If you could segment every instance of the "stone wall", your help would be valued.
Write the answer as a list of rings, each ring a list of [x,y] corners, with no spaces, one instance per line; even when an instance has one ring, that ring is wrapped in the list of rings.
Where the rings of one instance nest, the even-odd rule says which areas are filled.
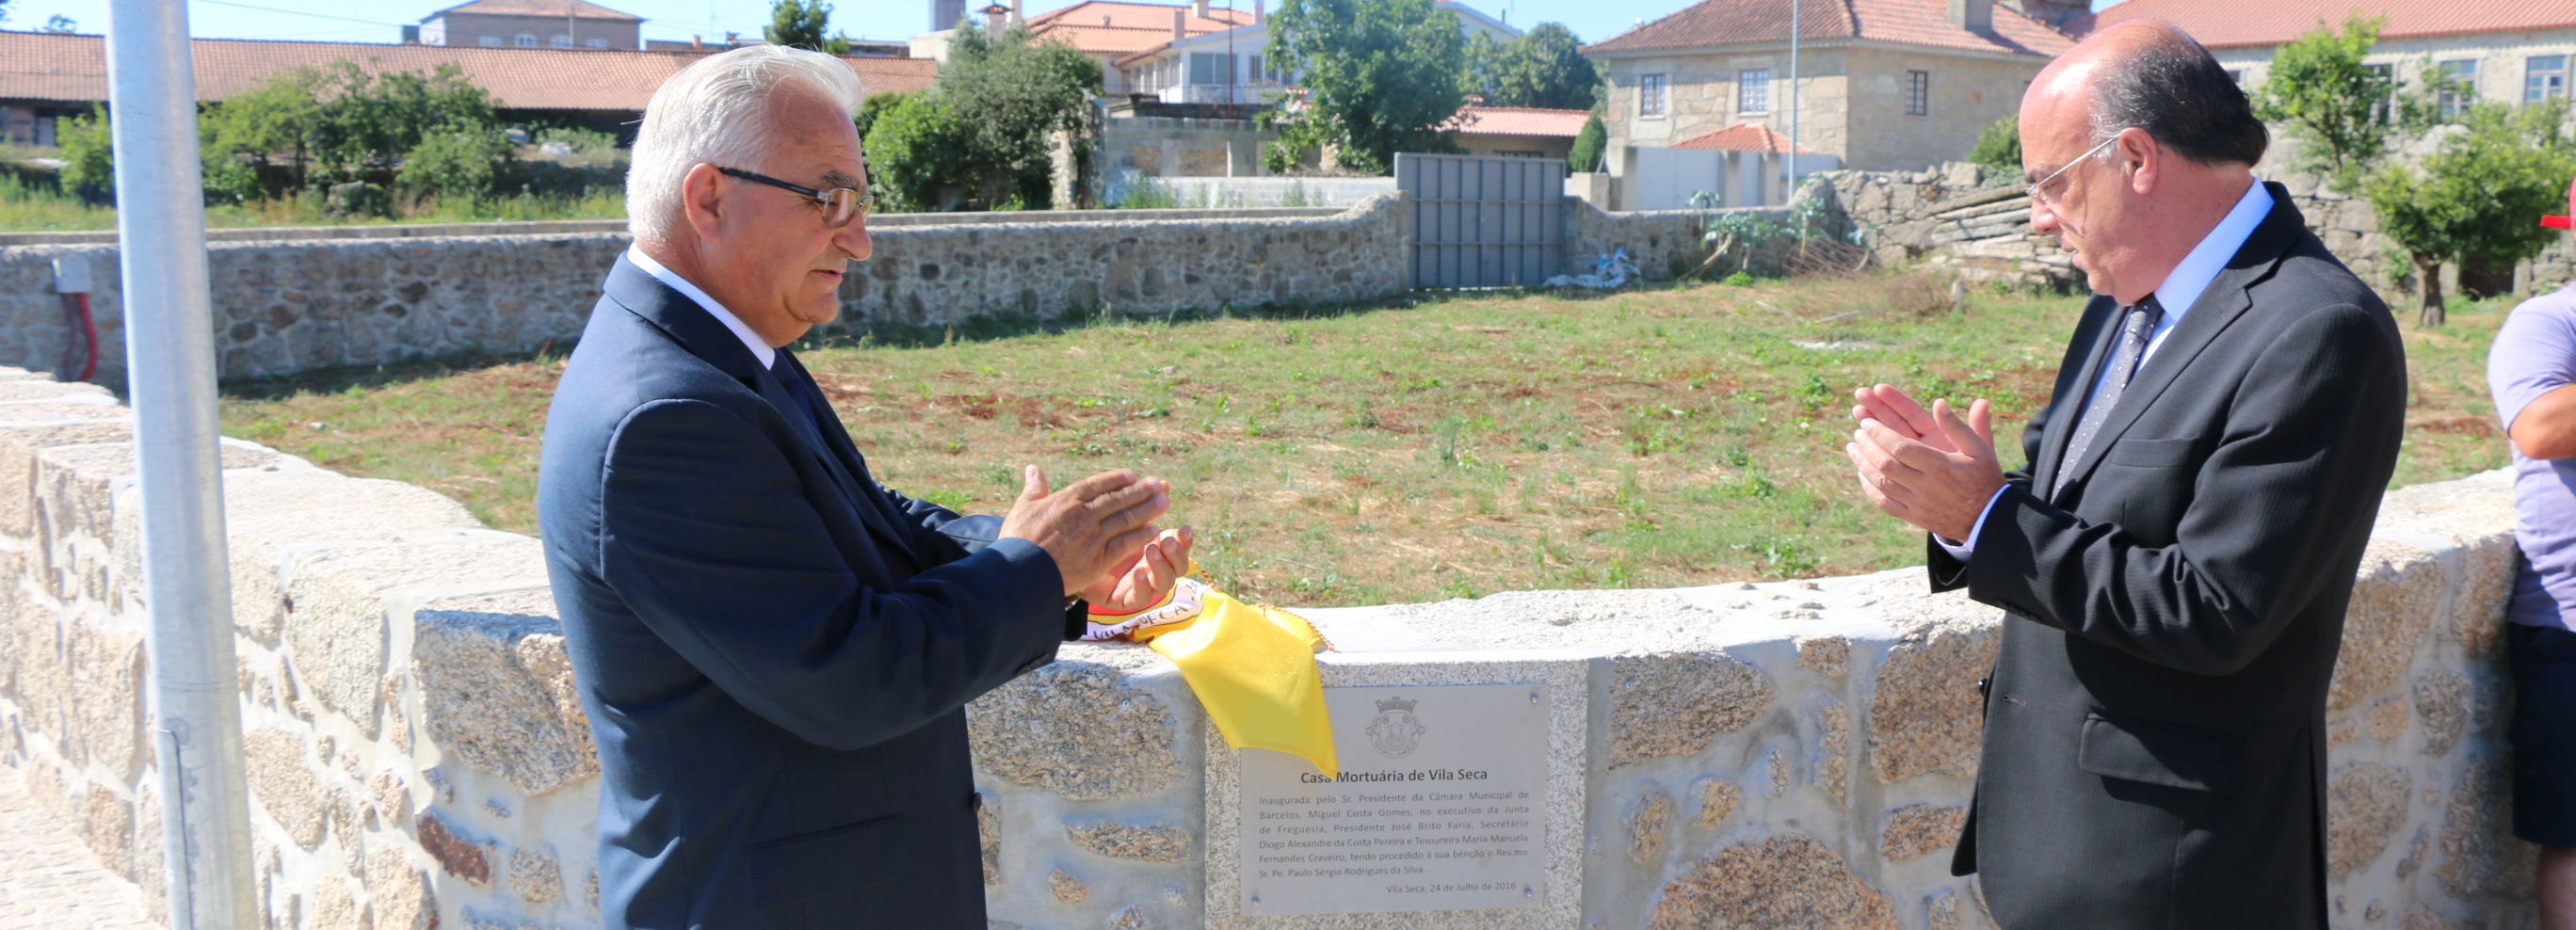
[[[1138,312],[1374,299],[1409,290],[1406,214],[1393,194],[1325,215],[1293,210],[1147,211],[1143,220],[1112,211],[895,217],[871,230],[876,253],[844,280],[841,329],[887,322],[934,326],[992,312],[1055,315],[1111,309]],[[208,244],[220,373],[227,379],[279,375],[328,366],[377,364],[472,349],[525,351],[578,338],[606,270],[630,240],[621,232],[534,235],[221,241]],[[123,309],[115,244],[0,245],[0,363],[51,369],[68,337],[59,296],[52,291],[51,260],[67,254],[87,257],[97,291],[90,299],[101,348],[98,381],[123,382]]]
[[[1971,281],[1993,281],[2025,286],[2083,287],[2083,276],[2052,237],[2030,232],[2030,203],[2017,184],[1988,185],[1987,171],[1976,164],[1953,162],[1920,172],[1824,172],[1849,219],[1868,228],[1867,240],[1884,266],[1917,261]],[[2281,182],[2310,226],[2334,255],[2395,305],[2411,305],[2411,270],[2400,255],[2392,261],[2394,242],[2379,230],[2377,217],[2368,200],[2344,196],[2325,188],[2313,174],[2263,172],[2263,177]],[[2561,237],[2535,258],[2519,263],[2516,291],[2526,294],[2546,293],[2576,281],[2576,237]],[[2457,294],[2458,268],[2444,267],[2444,294]]]
[[[1117,927],[1975,928],[1988,926],[1974,881],[1948,876],[1946,862],[1977,764],[1980,678],[1997,648],[2000,614],[1955,595],[1926,596],[1919,568],[1860,576],[1657,591],[1507,592],[1472,601],[1308,611],[1338,650],[1320,657],[1327,686],[1549,683],[1547,882],[1530,909],[1322,920],[1243,919],[1234,812],[1237,765],[1170,664],[1139,646],[1082,645],[970,706],[974,771],[984,805],[985,880],[995,921],[1027,928]],[[258,446],[227,440],[224,479],[260,902],[267,926],[325,928],[570,928],[597,924],[592,829],[598,769],[534,539],[483,529],[455,502],[410,485],[346,477]],[[2495,473],[2390,493],[2364,561],[2328,703],[2331,906],[2337,927],[2528,927],[2533,848],[2507,837],[2501,720],[2509,699],[2497,647],[2514,554],[2510,484]],[[161,894],[154,764],[146,741],[131,419],[99,388],[3,371],[0,375],[0,757],[110,868]]]

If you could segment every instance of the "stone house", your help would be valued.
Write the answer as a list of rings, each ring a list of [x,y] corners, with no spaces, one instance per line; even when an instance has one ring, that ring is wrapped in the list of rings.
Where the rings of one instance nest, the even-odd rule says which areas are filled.
[[[2571,64],[2576,66],[2576,4],[2536,2],[2437,2],[2433,0],[2263,0],[2257,4],[2222,0],[2129,0],[2093,16],[2092,29],[2135,18],[2155,18],[2175,23],[2203,43],[2248,89],[2259,87],[2268,75],[2272,55],[2281,45],[2326,23],[2339,26],[2352,13],[2387,17],[2365,64],[2409,85],[2415,85],[2427,60],[2442,75],[2468,85],[2468,92],[2445,99],[2445,106],[2461,106],[2472,100],[2520,103],[2568,93]]]
[[[640,49],[640,17],[581,0],[474,0],[429,14],[418,27],[418,41],[430,45],[472,45],[488,47],[622,49]]]
[[[2014,111],[2031,77],[2076,40],[2052,25],[2081,14],[2081,3],[2065,0],[1705,0],[1584,49],[1606,72],[1610,89],[1604,120],[1610,146],[1662,147],[1746,122],[1796,137],[1796,145],[1838,159],[1843,167],[1873,170],[1920,170],[1966,155],[1982,127]],[[1792,1],[1797,3],[1795,93],[1791,87]]]

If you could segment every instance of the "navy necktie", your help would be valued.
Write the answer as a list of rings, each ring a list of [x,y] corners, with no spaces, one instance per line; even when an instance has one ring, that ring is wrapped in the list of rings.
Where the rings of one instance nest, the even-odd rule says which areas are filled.
[[[2106,377],[2086,408],[2059,462],[2050,495],[2052,501],[2070,479],[2093,438],[2115,407],[2134,374],[2164,310],[2150,294],[2138,304],[2124,308],[2122,329]]]
[[[770,370],[807,420],[819,430],[820,422],[815,402],[807,388],[804,381],[790,361],[792,357],[788,351],[782,348],[776,351]]]

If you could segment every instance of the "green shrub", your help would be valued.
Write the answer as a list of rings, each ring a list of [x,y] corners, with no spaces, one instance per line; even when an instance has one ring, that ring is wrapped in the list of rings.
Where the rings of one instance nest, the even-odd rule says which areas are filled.
[[[1595,113],[1588,117],[1574,141],[1568,159],[1570,171],[1579,173],[1606,170],[1602,164],[1606,143],[1606,130],[1599,114]]]
[[[501,134],[490,129],[461,128],[440,129],[427,134],[406,154],[396,175],[398,187],[413,197],[436,196],[447,198],[482,196],[491,190],[496,162],[507,155],[510,146]]]
[[[2020,176],[2024,170],[2019,139],[2017,114],[2009,114],[1984,127],[1968,157],[1969,161],[1986,167],[1991,175]]]
[[[65,164],[60,171],[60,183],[63,189],[87,201],[100,202],[112,201],[114,194],[114,170],[111,127],[107,114],[94,107],[92,113],[58,120],[56,138]]]
[[[1721,283],[1727,286],[1741,287],[1753,285],[1755,278],[1747,272],[1739,270],[1727,276]]]
[[[945,104],[930,95],[910,94],[878,115],[864,143],[870,183],[887,212],[923,212],[953,205],[967,178],[963,145],[954,115]]]

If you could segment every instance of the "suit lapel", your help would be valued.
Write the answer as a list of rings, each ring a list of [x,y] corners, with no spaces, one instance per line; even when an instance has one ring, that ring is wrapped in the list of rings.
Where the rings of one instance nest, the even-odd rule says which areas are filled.
[[[2048,429],[2043,438],[2039,461],[2034,469],[2034,489],[2053,488],[2056,471],[2063,466],[2062,457],[2094,383],[2117,334],[2118,328],[2103,321],[2117,315],[2119,305],[2107,298],[2100,298],[2088,305],[2086,321],[2077,328],[2080,334],[2090,327],[2093,334],[2092,343],[2083,360],[2079,377],[2068,386],[2068,394],[2052,400],[2062,408],[2050,416]]]
[[[829,400],[798,358],[790,354],[786,356],[791,374],[801,379],[815,404],[821,424],[808,423],[808,434],[819,456],[833,465],[836,476],[842,480],[856,507],[868,521],[871,529],[886,536],[894,549],[910,559],[909,542],[895,528],[891,504],[878,489],[853,441],[835,415],[830,414]],[[793,399],[786,396],[782,395],[772,401],[784,410],[794,411]],[[915,562],[913,572],[926,567]]]
[[[822,468],[849,507],[886,547],[909,554],[907,539],[893,528],[838,457],[832,453],[813,419],[806,417],[778,380],[728,328],[690,298],[669,287],[621,256],[610,272],[606,289],[618,302],[679,342],[685,350],[750,388],[777,411],[803,449]],[[817,391],[818,410],[829,409]]]
[[[2116,442],[2214,339],[2252,306],[2249,288],[2270,275],[2306,224],[2282,187],[2266,182],[2275,203],[2272,210],[2256,229],[2137,373],[2078,462],[2073,463],[2069,486],[2084,479]]]

